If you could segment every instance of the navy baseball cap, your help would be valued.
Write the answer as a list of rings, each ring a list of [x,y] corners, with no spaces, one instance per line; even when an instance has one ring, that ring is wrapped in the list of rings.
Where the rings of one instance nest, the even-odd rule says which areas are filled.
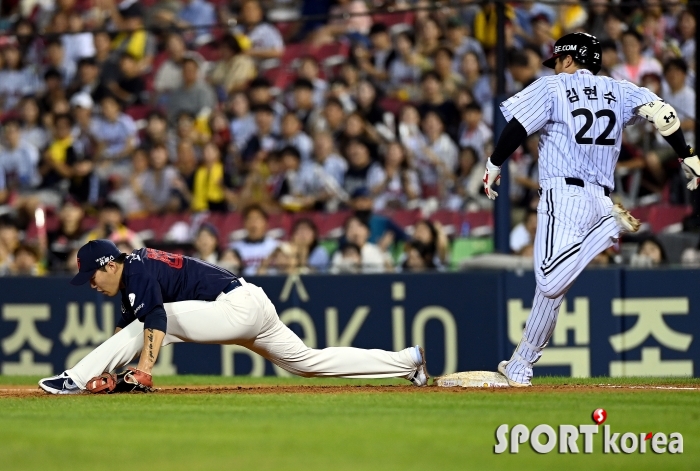
[[[77,286],[82,285],[90,281],[96,271],[111,261],[115,260],[121,256],[121,252],[112,241],[101,239],[88,242],[79,249],[77,255],[77,259],[79,271],[73,278],[70,283]]]

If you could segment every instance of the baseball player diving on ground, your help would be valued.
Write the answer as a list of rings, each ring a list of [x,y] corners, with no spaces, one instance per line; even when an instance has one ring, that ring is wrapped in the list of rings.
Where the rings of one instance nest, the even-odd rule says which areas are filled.
[[[162,345],[180,342],[241,345],[268,359],[276,365],[294,374],[307,377],[385,378],[402,376],[417,386],[426,386],[428,381],[424,350],[418,346],[394,352],[343,347],[311,349],[279,319],[274,306],[262,289],[221,268],[193,258],[147,248],[138,249],[129,254],[122,253],[110,240],[96,240],[87,243],[78,252],[79,271],[70,282],[75,285],[90,283],[91,287],[108,296],[121,295],[122,313],[114,335],[96,348],[72,368],[58,375],[38,381],[41,389],[54,394],[75,394],[86,390],[97,393],[107,393],[151,390],[153,382],[151,373]],[[138,366],[118,375],[112,374],[115,369],[128,364],[138,356]]]
[[[523,335],[510,360],[499,363],[498,371],[504,374],[511,386],[530,386],[534,366],[553,332],[564,296],[577,277],[594,257],[611,246],[623,232],[636,232],[641,224],[620,205],[613,205],[609,195],[614,185],[614,171],[620,152],[623,127],[646,120],[651,122],[680,157],[690,190],[696,190],[700,181],[700,161],[692,149],[686,145],[677,112],[652,92],[628,82],[596,76],[601,67],[601,46],[596,38],[586,33],[573,33],[560,38],[555,44],[553,56],[542,64],[555,70],[556,75],[543,77],[501,104],[502,113],[508,122],[487,165],[483,181],[486,194],[493,201],[498,195],[494,188],[500,177],[500,167],[528,135],[540,131],[539,158],[540,197],[534,251],[534,266],[537,285],[531,311],[527,319]]]

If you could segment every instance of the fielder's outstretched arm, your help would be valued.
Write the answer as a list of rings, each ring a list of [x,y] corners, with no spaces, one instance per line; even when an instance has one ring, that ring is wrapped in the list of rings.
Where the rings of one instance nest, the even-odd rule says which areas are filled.
[[[159,352],[167,327],[167,316],[163,306],[158,306],[144,317],[144,343],[137,368],[138,371],[141,371],[150,375],[158,356]]]
[[[510,155],[512,155],[527,137],[527,132],[524,126],[513,116],[506,126],[500,136],[493,153],[486,163],[486,168],[483,180],[485,192],[489,199],[494,200],[499,194],[493,190],[492,185],[500,183],[500,168]]]

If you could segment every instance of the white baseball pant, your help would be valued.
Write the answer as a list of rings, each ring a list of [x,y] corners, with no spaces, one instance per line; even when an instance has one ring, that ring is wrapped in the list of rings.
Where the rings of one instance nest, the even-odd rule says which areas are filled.
[[[409,378],[418,367],[409,349],[393,352],[375,349],[368,350],[350,347],[331,347],[323,349],[311,349],[279,319],[274,306],[262,289],[241,279],[242,286],[226,294],[222,294],[214,301],[187,301],[164,304],[167,317],[167,331],[162,344],[185,342],[213,344],[235,344],[243,346],[259,354],[285,370],[297,375],[309,377],[381,378],[398,377]],[[143,347],[143,323],[134,321],[93,350],[74,367],[66,372],[82,390],[90,379],[105,372],[110,372],[129,363],[139,355]]]
[[[586,183],[584,187],[567,184],[564,178],[552,178],[540,182],[542,190],[538,210],[538,216],[534,250],[534,265],[537,284],[531,312],[527,319],[523,336],[506,368],[506,373],[511,380],[523,383],[529,382],[533,374],[532,367],[539,359],[554,329],[561,304],[567,291],[584,268],[599,254],[613,245],[620,232],[620,228],[611,213],[612,203],[602,187]]]

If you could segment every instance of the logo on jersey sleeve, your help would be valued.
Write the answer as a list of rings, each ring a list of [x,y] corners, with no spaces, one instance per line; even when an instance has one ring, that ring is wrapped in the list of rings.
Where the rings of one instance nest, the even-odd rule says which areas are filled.
[[[135,293],[130,293],[128,296],[131,307],[133,307],[135,302],[135,297],[136,297]]]

